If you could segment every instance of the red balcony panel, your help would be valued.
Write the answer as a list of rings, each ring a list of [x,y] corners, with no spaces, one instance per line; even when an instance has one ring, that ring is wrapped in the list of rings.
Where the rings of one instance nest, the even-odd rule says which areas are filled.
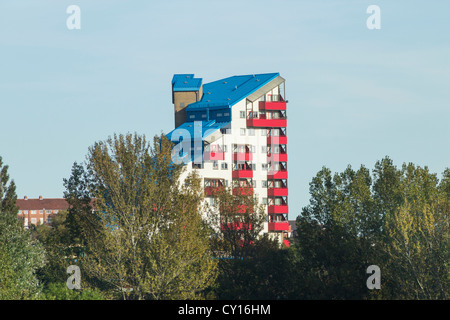
[[[288,205],[269,205],[268,208],[268,213],[271,214],[284,214],[288,213]]]
[[[288,177],[288,172],[286,171],[279,171],[273,172],[275,171],[269,171],[267,177],[269,180],[278,179],[287,179]]]
[[[288,248],[290,245],[289,240],[285,239],[284,238],[283,242]]]
[[[283,145],[287,144],[287,136],[268,136],[267,139],[267,144],[270,145],[274,144]]]
[[[240,152],[238,153],[233,153],[233,160],[238,161],[252,161],[253,159],[253,154],[251,153],[245,152]]]
[[[253,171],[251,170],[234,170],[232,173],[232,177],[233,179],[244,178],[253,178]]]
[[[209,196],[214,195],[218,193],[223,190],[223,187],[205,187],[204,189],[205,195]]]
[[[264,127],[262,128],[269,127],[273,128],[286,127],[287,125],[287,120],[285,119],[263,119],[254,118],[250,119],[247,119],[247,127]]]
[[[287,153],[281,153],[275,154],[277,153],[273,153],[269,155],[268,156],[268,160],[279,162],[287,162]]]
[[[205,161],[221,160],[225,160],[225,153],[223,152],[204,152],[204,153],[203,157]]]
[[[268,230],[271,231],[288,231],[289,229],[289,222],[287,221],[281,221],[279,222],[269,222],[268,225]]]
[[[235,222],[230,222],[226,223],[221,223],[221,230],[250,230],[252,229],[252,225],[251,223]]]
[[[267,191],[267,195],[270,197],[279,197],[288,196],[288,188],[269,188]]]
[[[233,188],[233,195],[253,195],[254,190],[253,189],[252,187],[240,187],[238,188]]]
[[[259,104],[259,109],[262,110],[286,110],[286,102],[284,101],[260,101]]]

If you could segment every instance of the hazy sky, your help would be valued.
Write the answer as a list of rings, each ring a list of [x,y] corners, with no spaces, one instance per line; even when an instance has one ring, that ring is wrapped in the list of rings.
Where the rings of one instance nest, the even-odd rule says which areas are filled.
[[[439,174],[450,165],[450,18],[450,1],[439,0],[431,1],[317,1],[280,1],[248,0],[199,1],[29,0],[0,0],[0,155],[10,167],[10,175],[16,181],[18,197],[63,197],[63,178],[69,178],[73,162],[84,162],[89,146],[115,133],[136,132],[150,137],[173,129],[174,122],[170,83],[174,73],[193,73],[205,83],[234,75],[277,72],[286,79],[286,96],[288,100],[289,218],[293,220],[309,201],[309,181],[325,165],[335,172],[342,171],[350,163],[356,170],[362,163],[371,170],[376,161],[388,155],[398,167],[404,162],[412,162]],[[66,25],[68,5],[78,5],[81,9],[81,30],[69,30]],[[366,25],[368,5],[378,5],[381,10],[381,29],[369,30]]]

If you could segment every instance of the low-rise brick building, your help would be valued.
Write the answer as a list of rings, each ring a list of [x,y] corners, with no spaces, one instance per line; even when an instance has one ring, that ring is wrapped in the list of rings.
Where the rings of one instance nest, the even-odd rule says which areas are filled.
[[[31,225],[37,225],[51,222],[51,217],[63,210],[67,210],[69,208],[69,204],[67,202],[64,198],[50,198],[46,199],[41,196],[36,199],[28,199],[25,195],[24,199],[18,199],[16,203],[19,208],[18,217],[23,219],[24,227],[27,228]]]

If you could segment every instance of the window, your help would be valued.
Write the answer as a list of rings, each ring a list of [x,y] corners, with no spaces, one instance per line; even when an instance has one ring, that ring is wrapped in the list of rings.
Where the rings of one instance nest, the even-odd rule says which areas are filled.
[[[24,221],[24,225],[27,226],[28,226],[28,218],[25,218]]]
[[[251,164],[251,167],[254,172],[256,169],[256,164],[252,163],[254,164]]]
[[[262,164],[262,170],[267,171],[268,169],[268,164]]]
[[[200,163],[194,163],[193,161],[192,166],[192,168],[195,169],[203,169],[204,166],[203,163],[199,164]]]
[[[43,218],[40,218],[40,224],[43,224]]]
[[[40,209],[39,214],[43,214],[44,212],[45,211],[41,210]]]
[[[24,210],[23,213],[24,215],[28,215],[28,210]]]
[[[254,136],[255,134],[255,129],[253,128],[249,128],[248,131],[248,135],[250,136]]]
[[[257,187],[256,180],[252,180],[252,187],[255,188]]]
[[[261,149],[262,154],[263,153],[267,153],[267,146],[262,146]]]
[[[52,213],[51,210],[46,210],[46,214],[48,215]]]
[[[192,114],[188,117],[191,119],[195,119],[195,115],[193,114]]]
[[[241,128],[240,130],[240,134],[241,136],[245,136],[246,132],[246,129],[245,128]]]
[[[224,115],[221,113],[217,113],[216,117],[217,116],[218,117],[222,117]]]
[[[221,167],[222,170],[227,170],[228,168],[228,164],[226,162],[222,162]]]
[[[267,130],[265,129],[261,129],[261,136],[267,136]]]
[[[240,111],[240,118],[246,118],[246,116],[245,111]]]
[[[223,152],[227,152],[227,145],[223,145],[222,148]]]
[[[37,219],[35,218],[31,218],[31,224],[36,224],[37,223]]]
[[[262,199],[262,204],[264,205],[268,205],[268,199],[264,197]]]
[[[19,209],[18,214],[21,214],[23,212],[20,210]]]
[[[229,112],[225,112],[224,115],[226,117],[230,116],[230,113]]]
[[[263,188],[267,188],[267,180],[262,180],[262,184],[261,182]]]
[[[204,113],[202,113],[201,116],[202,118],[206,118],[208,116]]]
[[[32,214],[36,214],[36,210],[31,210],[30,214],[31,213]]]
[[[218,161],[213,161],[213,169],[216,170],[218,169]]]
[[[56,215],[59,211],[60,210],[54,210],[54,212]]]

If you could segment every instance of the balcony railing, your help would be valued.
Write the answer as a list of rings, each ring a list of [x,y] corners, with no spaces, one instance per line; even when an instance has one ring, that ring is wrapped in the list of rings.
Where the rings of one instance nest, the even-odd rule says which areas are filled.
[[[259,114],[254,112],[250,112],[247,121],[247,126],[250,127],[268,127],[272,128],[285,127],[287,126],[287,117],[283,115],[279,116],[272,116],[270,117],[265,114]]]
[[[271,214],[287,214],[289,210],[287,204],[284,204],[280,205],[269,205],[268,208],[268,213]]]
[[[279,145],[283,145],[287,144],[287,136],[285,135],[281,135],[283,136],[267,136],[267,145],[273,145],[277,144]]]
[[[237,169],[232,171],[232,177],[233,179],[246,178],[253,178],[253,170],[251,169]]]
[[[272,187],[271,189],[270,186],[267,190],[267,195],[270,197],[281,197],[288,196],[288,189],[287,187],[275,188]]]
[[[268,152],[267,157],[269,161],[282,162],[286,162],[287,160],[287,153],[283,152],[284,153],[269,153]]]
[[[288,231],[289,229],[289,222],[287,221],[280,221],[278,222],[269,222],[268,225],[268,230],[271,231]]]
[[[236,161],[252,161],[253,159],[253,154],[250,152],[235,152],[237,153],[233,153],[233,160]]]

